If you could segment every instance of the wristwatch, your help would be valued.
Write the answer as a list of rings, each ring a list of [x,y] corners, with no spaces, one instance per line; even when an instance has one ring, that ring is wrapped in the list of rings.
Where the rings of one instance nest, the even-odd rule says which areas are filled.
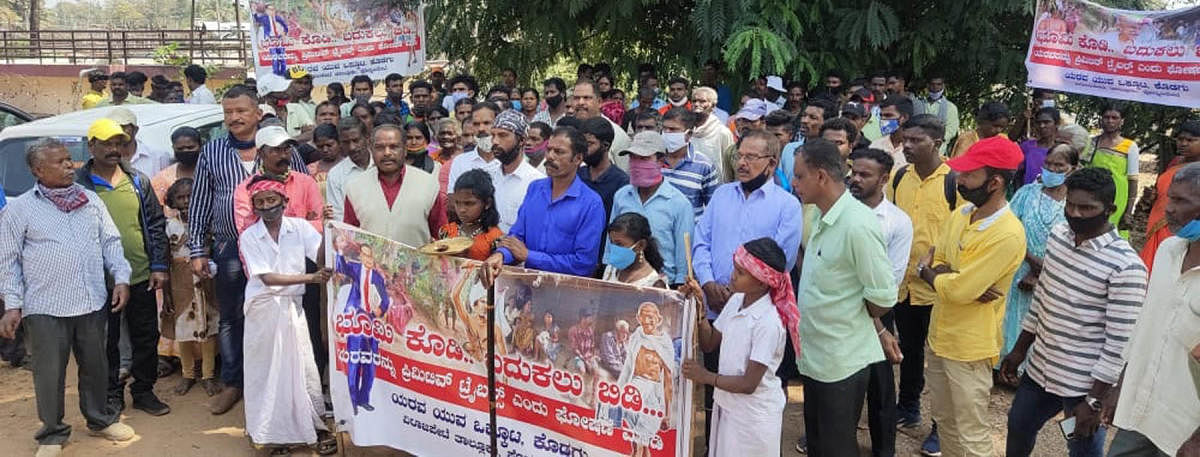
[[[923,264],[918,263],[917,268],[918,277],[923,277],[924,273],[928,268],[928,266]]]
[[[1092,410],[1099,412],[1102,408],[1102,404],[1101,400],[1090,395],[1085,397],[1085,402]]]

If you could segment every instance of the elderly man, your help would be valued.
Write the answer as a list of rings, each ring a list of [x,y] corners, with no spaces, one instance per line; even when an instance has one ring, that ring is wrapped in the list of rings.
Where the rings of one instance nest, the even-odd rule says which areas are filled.
[[[503,112],[497,117],[491,130],[492,146],[492,154],[501,164],[500,174],[495,185],[495,203],[500,216],[499,228],[506,233],[516,221],[519,209],[525,198],[529,185],[536,180],[545,178],[545,174],[528,163],[522,149],[522,141],[526,134],[527,126],[523,115],[518,111],[509,109]],[[449,183],[452,189],[455,183]]]
[[[92,158],[77,172],[76,181],[86,189],[95,192],[104,204],[120,235],[125,258],[131,269],[131,291],[126,309],[109,315],[107,347],[109,389],[107,402],[115,412],[124,410],[124,382],[119,375],[120,354],[118,344],[122,322],[127,325],[132,356],[130,371],[134,381],[130,389],[134,407],[156,416],[169,413],[170,409],[157,398],[153,390],[157,377],[157,348],[159,336],[155,291],[165,287],[168,276],[168,242],[165,230],[166,221],[160,205],[147,176],[131,168],[122,159],[123,151],[131,139],[114,120],[103,118],[94,122],[88,129],[88,149]]]
[[[600,242],[605,227],[604,210],[600,197],[577,177],[577,170],[588,148],[584,135],[571,127],[559,127],[553,132],[549,141],[545,165],[550,179],[537,180],[530,185],[516,221],[507,237],[500,239],[498,250],[485,261],[484,277],[489,283],[500,272],[501,265],[523,263],[527,268],[586,277],[595,272],[599,256]]]
[[[723,152],[733,147],[735,141],[732,133],[714,112],[718,97],[716,91],[709,87],[697,87],[692,94],[692,110],[695,115],[694,125],[687,126],[691,131],[690,142],[695,152],[703,154],[718,172],[718,176],[722,178],[726,176],[726,170],[736,164],[725,163]]]
[[[213,278],[216,286],[216,297],[220,310],[221,377],[226,387],[209,407],[214,414],[225,414],[241,397],[242,375],[242,351],[243,297],[246,281],[238,250],[238,233],[233,210],[233,195],[237,186],[254,172],[258,165],[255,137],[262,114],[253,88],[239,84],[223,93],[221,104],[228,135],[210,140],[204,147],[197,162],[189,213],[189,245],[193,273],[203,278]],[[298,153],[293,150],[290,165],[293,172],[306,173],[306,168]],[[216,275],[211,272],[210,259],[216,264]]]
[[[32,364],[37,413],[44,426],[34,435],[40,445],[36,457],[58,457],[71,432],[71,427],[63,422],[66,367],[72,353],[78,367],[78,397],[80,408],[90,433],[115,441],[127,441],[134,437],[134,429],[119,422],[118,412],[107,408],[108,364],[105,352],[109,305],[116,311],[122,310],[129,301],[131,268],[125,257],[120,234],[100,196],[74,183],[75,175],[70,153],[64,144],[54,139],[45,139],[31,145],[27,153],[27,162],[37,181],[34,187],[6,208],[0,220],[0,278],[5,311],[0,321],[0,337],[12,338],[21,323],[27,327],[36,356]],[[110,299],[106,284],[106,272],[114,284]]]
[[[116,122],[130,139],[123,148],[123,158],[135,169],[145,175],[153,177],[160,171],[171,165],[172,161],[172,154],[168,151],[156,149],[141,140],[138,136],[139,129],[136,115],[126,107],[115,107],[105,117]]]
[[[445,196],[439,192],[439,185],[436,177],[417,168],[404,164],[403,130],[395,125],[381,125],[374,130],[370,145],[372,151],[375,168],[365,171],[348,182],[345,189],[344,222],[412,246],[421,246],[430,242],[433,236],[447,221]],[[404,199],[398,198],[402,192]]]

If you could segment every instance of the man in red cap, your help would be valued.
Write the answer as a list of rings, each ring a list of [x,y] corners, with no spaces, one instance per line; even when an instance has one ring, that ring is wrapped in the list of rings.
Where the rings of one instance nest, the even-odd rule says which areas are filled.
[[[1008,208],[1005,191],[1023,157],[1018,146],[1004,137],[992,137],[977,142],[963,155],[948,161],[947,165],[957,173],[957,191],[967,203],[952,212],[943,229],[941,237],[918,263],[917,273],[935,292],[928,342],[931,354],[928,360],[927,377],[934,419],[938,423],[942,447],[947,456],[993,456],[991,431],[986,419],[992,375],[1000,354],[1001,332],[1006,290],[1024,257],[1025,235],[1021,222]]]

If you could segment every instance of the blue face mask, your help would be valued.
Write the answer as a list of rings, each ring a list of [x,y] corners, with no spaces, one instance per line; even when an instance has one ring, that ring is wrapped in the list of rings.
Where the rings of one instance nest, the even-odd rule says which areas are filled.
[[[512,109],[519,111],[522,109],[522,105],[520,101],[518,100],[511,100],[510,102]]]
[[[1059,173],[1051,171],[1043,167],[1041,174],[1041,182],[1045,187],[1054,188],[1058,187],[1064,184],[1066,177],[1066,173]]]
[[[615,244],[610,244],[609,248],[604,257],[604,263],[613,267],[618,270],[624,270],[633,264],[637,257],[637,253],[631,248],[619,246]]]
[[[1190,242],[1194,242],[1200,239],[1200,219],[1194,219],[1186,224],[1177,231],[1175,233],[1176,236],[1186,239]]]
[[[884,135],[889,135],[895,132],[899,129],[900,125],[898,118],[891,120],[881,120],[880,127],[881,133]]]

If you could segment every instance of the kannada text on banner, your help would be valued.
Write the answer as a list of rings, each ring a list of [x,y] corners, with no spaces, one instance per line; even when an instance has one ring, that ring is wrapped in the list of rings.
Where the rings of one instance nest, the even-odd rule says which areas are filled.
[[[1034,26],[1026,61],[1030,86],[1082,94],[1192,108],[1200,107],[1200,6],[1167,11],[1129,11],[1106,8],[1084,0],[1038,0]]]
[[[313,75],[315,84],[322,85],[334,82],[346,82],[356,75],[365,74],[378,81],[390,73],[409,75],[422,71],[425,63],[425,46],[424,7],[419,1],[408,0],[386,3],[343,0],[315,0],[288,2],[273,1],[251,1],[253,58],[256,74],[273,73],[284,76],[292,66],[300,66]]]
[[[644,450],[654,457],[690,455],[690,437],[691,386],[679,373],[680,361],[690,355],[692,310],[678,293],[514,268],[506,270],[495,285],[496,328],[495,359],[498,456],[621,456]],[[327,247],[336,275],[330,286],[330,381],[337,424],[358,445],[384,445],[421,455],[484,455],[490,454],[487,373],[487,289],[478,281],[479,262],[450,257],[425,255],[408,246],[340,224],[329,226]]]

